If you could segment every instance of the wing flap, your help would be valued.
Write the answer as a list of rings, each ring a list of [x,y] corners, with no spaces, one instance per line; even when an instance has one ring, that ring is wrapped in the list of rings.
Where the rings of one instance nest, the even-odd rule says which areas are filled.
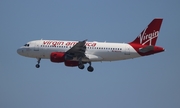
[[[86,59],[90,61],[99,61],[103,60],[103,58],[99,56],[90,54],[86,54]]]

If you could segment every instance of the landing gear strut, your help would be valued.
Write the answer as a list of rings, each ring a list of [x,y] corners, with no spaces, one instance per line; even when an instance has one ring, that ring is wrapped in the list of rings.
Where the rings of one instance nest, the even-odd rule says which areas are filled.
[[[38,64],[36,64],[36,68],[39,68],[40,67],[39,63],[40,65],[41,58],[38,58],[38,62],[37,60]]]
[[[78,58],[79,62],[78,68],[80,69],[84,69],[85,66],[84,65],[82,62],[82,57],[80,57]]]
[[[84,69],[85,66],[84,65],[82,61],[82,57],[79,57],[78,59],[79,63],[78,68],[80,69]],[[87,69],[89,72],[93,72],[94,70],[95,69],[91,66],[91,62],[87,62],[89,63],[89,65]]]
[[[91,62],[89,62],[89,65],[87,69],[89,72],[93,72],[94,68],[91,66]]]

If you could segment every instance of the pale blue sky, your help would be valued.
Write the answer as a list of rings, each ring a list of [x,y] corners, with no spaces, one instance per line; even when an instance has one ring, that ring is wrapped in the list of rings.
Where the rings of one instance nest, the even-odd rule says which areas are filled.
[[[73,108],[71,107],[80,108],[153,108],[180,108],[180,71],[179,67],[180,55],[179,45],[180,37],[180,11],[180,1],[176,0],[152,0],[148,1],[140,0],[133,1],[127,0],[125,1],[119,0],[50,0],[0,0],[0,47],[1,51],[0,62],[0,108]],[[35,69],[36,59],[26,58],[21,56],[16,53],[16,50],[27,42],[32,40],[41,39],[80,40],[88,39],[90,41],[126,42],[129,42],[135,39],[136,37],[147,25],[154,17],[159,17],[164,18],[157,44],[165,48],[166,52],[161,53],[154,55],[125,61],[94,63],[92,64],[95,69],[94,73],[90,73],[86,70],[80,70],[77,68],[73,68],[65,67],[64,64],[59,64],[51,63],[50,60],[41,60],[41,68]]]

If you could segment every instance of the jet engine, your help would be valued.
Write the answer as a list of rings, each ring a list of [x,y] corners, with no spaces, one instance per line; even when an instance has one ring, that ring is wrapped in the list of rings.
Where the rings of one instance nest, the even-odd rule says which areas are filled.
[[[52,52],[50,56],[50,58],[51,62],[60,63],[60,62],[64,62],[65,60],[65,53],[63,52]]]
[[[77,61],[66,61],[64,62],[65,66],[74,67],[79,65],[79,62]]]

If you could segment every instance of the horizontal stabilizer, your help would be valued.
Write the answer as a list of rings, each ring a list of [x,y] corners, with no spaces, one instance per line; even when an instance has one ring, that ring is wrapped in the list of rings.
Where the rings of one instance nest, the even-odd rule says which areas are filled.
[[[139,48],[139,52],[144,53],[146,53],[150,51],[154,50],[154,46],[147,46],[143,48]]]

